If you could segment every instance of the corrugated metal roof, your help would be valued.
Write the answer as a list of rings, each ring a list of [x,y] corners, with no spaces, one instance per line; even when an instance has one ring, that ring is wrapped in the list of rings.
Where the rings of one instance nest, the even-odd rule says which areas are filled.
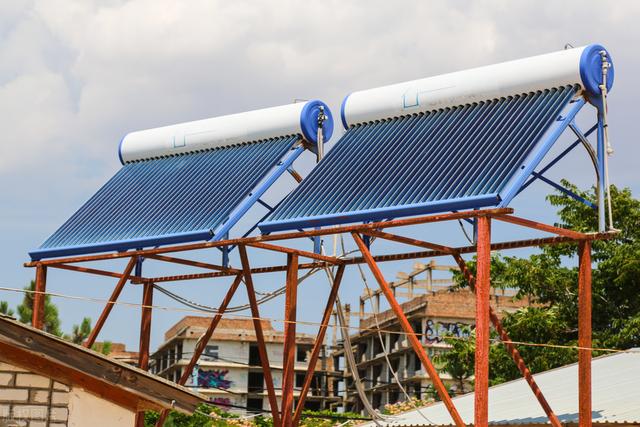
[[[211,239],[215,229],[227,220],[231,213],[268,173],[290,150],[300,136],[289,136],[280,138],[200,152],[126,164],[93,196],[35,251],[31,253],[32,258],[40,258],[112,250],[120,250],[162,244]]]
[[[629,351],[595,358],[592,362],[592,419],[594,423],[640,423],[640,353],[640,348]],[[520,379],[489,388],[489,421],[491,425],[509,424],[535,424],[548,422],[546,416],[524,379]],[[536,381],[549,403],[561,422],[578,422],[578,365],[574,364],[534,375]],[[443,403],[438,403],[419,409],[424,417],[414,410],[393,417],[392,421],[381,423],[388,426],[433,425],[452,425],[452,420]],[[454,403],[465,423],[473,424],[474,393],[470,393],[453,399]],[[373,423],[366,425],[374,427]]]
[[[568,86],[431,112],[356,125],[350,128],[324,159],[296,189],[260,226],[263,231],[271,231],[387,218],[461,209],[494,206],[500,203],[500,194],[518,173],[531,173],[524,163],[536,149],[545,134],[575,96],[577,88]]]

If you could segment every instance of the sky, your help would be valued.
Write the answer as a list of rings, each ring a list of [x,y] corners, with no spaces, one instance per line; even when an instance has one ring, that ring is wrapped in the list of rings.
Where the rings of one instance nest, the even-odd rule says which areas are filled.
[[[25,1],[0,1],[0,124],[6,139],[0,146],[0,287],[21,288],[32,279],[35,271],[23,267],[28,251],[37,247],[120,167],[116,150],[121,137],[129,131],[317,98],[325,100],[336,114],[343,98],[352,91],[559,50],[568,43],[575,46],[598,42],[610,50],[616,69],[616,81],[610,96],[610,134],[615,153],[610,162],[611,183],[640,191],[637,168],[640,149],[636,144],[639,90],[635,80],[639,74],[640,2],[556,1],[343,1],[301,2],[290,0],[264,2],[195,0]],[[105,300],[111,292],[115,280],[57,271],[49,273],[48,291]],[[100,337],[137,347],[139,308],[118,306]],[[549,189],[538,183],[513,204],[520,215],[554,222],[554,212],[543,200]],[[202,304],[217,305],[229,280],[174,284],[170,289]],[[65,332],[86,315],[96,319],[103,305],[99,302],[55,297]],[[299,306],[299,319],[316,321],[322,316],[318,301],[329,293],[325,279],[315,278],[305,283]],[[567,178],[585,187],[594,181],[585,153],[574,153],[550,176]],[[158,346],[167,328],[187,312],[159,309],[154,312],[152,346]],[[341,293],[342,301],[356,305],[363,286],[354,270],[347,274]],[[418,229],[444,241],[465,243],[458,229]],[[262,306],[264,317],[282,319],[282,297]],[[263,277],[255,284],[262,292],[280,286],[282,277]],[[140,303],[140,288],[132,285],[124,291],[121,301]],[[274,202],[292,188],[292,182],[282,182],[268,195]],[[411,269],[411,262],[383,267],[390,280],[397,271]],[[22,299],[20,294],[0,290],[0,298],[14,306]],[[297,166],[305,174],[314,164],[308,154]],[[282,262],[283,258],[269,253],[258,258],[261,263]],[[158,294],[153,303],[176,308],[178,304]],[[195,255],[202,260],[218,259],[209,252]],[[579,119],[586,124],[593,122],[593,112]],[[113,263],[109,268],[124,269],[123,264]],[[244,293],[233,301],[243,305]],[[340,137],[337,131],[329,147]]]

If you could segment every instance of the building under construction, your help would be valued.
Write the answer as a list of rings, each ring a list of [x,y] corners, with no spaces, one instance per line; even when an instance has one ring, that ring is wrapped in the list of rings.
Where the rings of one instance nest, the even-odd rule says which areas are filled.
[[[364,387],[367,398],[375,409],[383,410],[384,405],[407,400],[398,382],[411,397],[421,398],[435,394],[432,382],[416,356],[392,309],[380,311],[380,290],[364,293],[360,298],[359,324],[360,332],[350,337],[359,378]],[[473,292],[465,288],[456,288],[450,273],[460,268],[452,265],[439,265],[434,262],[424,264],[416,262],[411,273],[397,273],[398,280],[388,283],[396,297],[406,299],[400,306],[416,334],[420,336],[420,342],[431,358],[450,348],[444,340],[447,336],[464,339],[475,326],[475,298]],[[344,341],[340,340],[332,353],[333,365],[338,368],[334,374],[332,392],[341,399],[333,407],[342,407],[345,411],[359,412],[364,409],[354,385],[354,376],[344,357]],[[527,300],[514,301],[513,292],[491,288],[491,305],[496,313],[511,312],[529,304]],[[439,368],[440,376],[452,395],[460,394],[472,389],[467,380],[457,381]],[[364,312],[369,301],[372,312]],[[434,272],[438,273],[445,278],[434,276]]]

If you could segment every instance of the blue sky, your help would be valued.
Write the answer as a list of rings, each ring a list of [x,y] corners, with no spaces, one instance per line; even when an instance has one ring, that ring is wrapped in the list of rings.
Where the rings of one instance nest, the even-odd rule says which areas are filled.
[[[640,3],[629,0],[604,4],[594,1],[487,1],[431,2],[387,1],[343,2],[330,0],[319,2],[172,1],[168,0],[56,1],[49,0],[0,2],[0,121],[5,138],[0,147],[0,243],[0,287],[23,287],[33,276],[33,271],[22,267],[29,250],[35,248],[119,168],[117,146],[124,133],[134,130],[288,103],[296,99],[322,98],[337,112],[342,98],[351,91],[562,49],[566,42],[577,46],[594,42],[603,43],[612,53],[616,68],[616,82],[610,97],[610,133],[616,151],[610,162],[612,183],[640,191],[635,125],[638,118],[638,59]],[[115,281],[56,271],[50,274],[49,291],[106,299]],[[102,337],[137,347],[139,313],[135,308],[117,307],[106,326]],[[548,188],[538,184],[514,204],[519,214],[552,222],[554,213],[543,201]],[[301,294],[299,319],[315,321],[320,318],[319,300],[328,292],[326,282],[319,278],[305,282]],[[215,305],[229,280],[169,285],[173,289],[201,303]],[[55,298],[66,331],[84,316],[97,317],[101,304]],[[586,157],[578,152],[563,163],[551,176],[569,178],[583,186],[593,180]],[[153,318],[153,346],[159,344],[163,332],[185,312],[158,311]],[[354,271],[347,274],[342,299],[355,305],[362,288]],[[417,229],[443,242],[465,243],[458,229]],[[265,316],[281,319],[282,299],[264,305]],[[266,276],[255,284],[261,291],[277,287],[283,277]],[[121,300],[139,303],[140,289],[130,285]],[[390,279],[399,270],[409,270],[412,263],[383,266]],[[269,197],[275,200],[291,188],[291,181],[276,187]],[[0,297],[15,306],[21,296],[0,290]],[[309,155],[299,164],[299,170],[307,172],[313,164]],[[263,263],[282,261],[282,257],[267,254],[258,259]],[[155,304],[178,307],[159,295]],[[511,237],[510,229],[497,227],[496,234]],[[197,257],[210,260],[218,254],[204,253]],[[121,269],[123,265],[115,263],[107,267]],[[593,117],[583,116],[584,124]]]

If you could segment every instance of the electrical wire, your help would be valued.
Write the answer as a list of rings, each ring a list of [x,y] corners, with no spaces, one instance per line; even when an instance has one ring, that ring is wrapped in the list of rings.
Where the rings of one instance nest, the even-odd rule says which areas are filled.
[[[389,371],[392,375],[396,384],[403,394],[408,402],[413,404],[414,408],[423,419],[432,425],[433,421],[424,415],[416,403],[411,398],[402,384],[396,372],[393,368],[389,359],[387,348],[382,335],[378,317],[378,312],[379,308],[374,305],[371,299],[370,303],[374,319],[378,338],[383,351],[384,358]],[[368,284],[368,281],[361,265],[359,263],[357,266],[360,274],[361,280],[365,287],[369,295],[371,295],[371,290]],[[340,236],[342,250],[345,251],[345,248],[343,236]]]
[[[158,310],[195,313],[207,313],[200,310],[153,305],[145,305],[138,303],[111,301],[104,299],[71,295],[49,292],[43,292],[25,289],[0,286],[0,291],[48,295],[53,297],[92,302],[107,303],[126,306],[134,308],[149,308]],[[504,342],[524,346],[556,348],[579,350],[584,350],[596,352],[610,352],[614,353],[637,352],[637,350],[629,349],[618,349],[602,347],[583,347],[575,345],[569,345],[538,343],[511,340]],[[236,315],[224,316],[231,319],[271,321],[281,323],[293,323],[308,326],[323,326],[320,322],[306,321],[289,321],[282,319],[267,317],[254,317],[247,315]],[[381,329],[381,331],[386,333],[405,336],[413,335],[419,338],[426,337],[426,334],[418,333],[409,333],[402,331],[398,331],[387,329]],[[342,330],[353,330],[363,332],[375,332],[375,328],[364,328],[352,326],[335,326]],[[459,337],[451,336],[446,338],[465,341],[470,341],[470,337]],[[490,342],[503,342],[498,338],[491,338]],[[333,326],[330,324],[326,324],[325,326]]]

